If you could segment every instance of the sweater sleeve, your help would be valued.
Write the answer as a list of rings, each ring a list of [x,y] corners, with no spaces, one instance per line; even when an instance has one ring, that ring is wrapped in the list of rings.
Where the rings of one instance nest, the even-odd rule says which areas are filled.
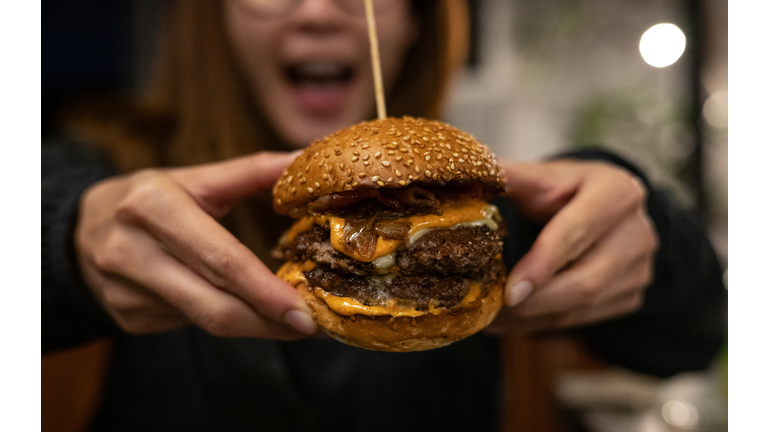
[[[113,170],[106,160],[93,151],[65,140],[58,140],[42,143],[41,236],[41,273],[42,277],[41,296],[41,344],[43,353],[79,344],[118,332],[118,328],[104,310],[95,301],[80,275],[73,246],[73,231],[77,216],[80,196],[90,185],[113,174]]]
[[[660,239],[660,245],[656,255],[654,279],[646,291],[644,304],[640,309],[628,315],[576,329],[590,349],[611,363],[641,372],[664,377],[680,372],[705,369],[716,356],[726,338],[727,324],[727,301],[722,268],[707,237],[702,219],[695,211],[682,209],[666,191],[655,188],[641,171],[625,160],[613,154],[597,150],[587,150],[558,155],[558,159],[567,158],[604,161],[627,169],[643,181],[648,190],[647,211],[654,223]],[[531,245],[540,229],[525,221],[513,207],[507,210],[508,217],[521,226],[516,231],[518,246],[505,257],[509,265],[514,264]]]

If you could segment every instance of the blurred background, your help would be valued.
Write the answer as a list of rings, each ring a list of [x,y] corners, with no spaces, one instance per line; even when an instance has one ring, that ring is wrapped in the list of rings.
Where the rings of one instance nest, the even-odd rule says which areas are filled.
[[[728,263],[728,0],[471,0],[472,46],[468,65],[457,81],[446,120],[471,133],[503,157],[530,161],[574,148],[597,146],[609,149],[632,160],[656,182],[670,189],[684,204],[702,208],[712,240],[725,268]],[[503,424],[507,430],[550,431],[578,430],[609,431],[727,430],[720,417],[727,395],[727,351],[714,374],[661,382],[616,371],[604,372],[566,340],[549,340],[544,343],[518,340],[505,345],[509,356],[514,352],[514,372],[507,377],[507,386],[526,392],[529,401],[511,409]],[[148,0],[78,0],[42,1],[42,135],[55,135],[57,111],[84,96],[131,91],[146,82],[163,2]],[[78,430],[91,414],[104,370],[95,366],[80,376],[70,371],[83,361],[66,353],[43,357],[43,430]],[[81,399],[55,389],[69,385],[62,377],[75,378],[85,390]],[[547,404],[564,408],[580,421],[563,423],[552,419],[552,408]],[[549,364],[546,373],[533,376],[525,364]],[[108,356],[108,347],[88,347],[95,356]]]

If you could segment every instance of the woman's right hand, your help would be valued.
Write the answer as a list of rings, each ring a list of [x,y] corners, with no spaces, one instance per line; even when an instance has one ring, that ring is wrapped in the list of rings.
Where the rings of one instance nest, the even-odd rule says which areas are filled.
[[[92,186],[82,195],[75,233],[75,246],[80,267],[86,282],[99,302],[123,330],[135,334],[145,334],[175,329],[194,324],[217,336],[272,338],[286,340],[296,339],[315,332],[316,326],[311,317],[312,312],[292,286],[275,276],[257,257],[218,222],[236,202],[270,188],[297,154],[262,153],[216,163],[185,168],[140,171],[134,174],[107,179]]]

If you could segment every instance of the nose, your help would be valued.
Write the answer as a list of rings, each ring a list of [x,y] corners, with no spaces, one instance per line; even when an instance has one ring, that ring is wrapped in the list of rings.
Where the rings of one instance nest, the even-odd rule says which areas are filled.
[[[331,0],[304,0],[291,16],[297,26],[302,30],[315,33],[323,33],[336,31],[340,26],[343,20],[347,18],[345,13]]]

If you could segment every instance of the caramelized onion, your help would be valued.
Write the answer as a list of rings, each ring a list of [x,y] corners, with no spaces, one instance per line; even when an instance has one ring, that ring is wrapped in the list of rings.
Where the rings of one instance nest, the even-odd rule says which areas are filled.
[[[307,206],[310,211],[320,213],[329,210],[334,210],[348,208],[362,201],[369,199],[374,199],[386,207],[391,209],[400,210],[404,207],[398,200],[381,194],[378,189],[364,188],[360,188],[354,190],[327,194],[319,197]]]
[[[429,207],[434,207],[438,205],[438,201],[433,193],[425,189],[415,186],[411,186],[404,188],[388,189],[383,193],[395,199],[406,207],[416,207],[420,208]]]
[[[367,216],[351,215],[346,220],[342,234],[342,243],[347,250],[345,252],[352,253],[357,252],[364,260],[369,261],[373,259],[378,238],[374,230],[374,225],[375,215]]]
[[[403,240],[408,240],[411,224],[412,223],[395,220],[376,220],[374,224],[374,232],[379,236],[390,239]]]

